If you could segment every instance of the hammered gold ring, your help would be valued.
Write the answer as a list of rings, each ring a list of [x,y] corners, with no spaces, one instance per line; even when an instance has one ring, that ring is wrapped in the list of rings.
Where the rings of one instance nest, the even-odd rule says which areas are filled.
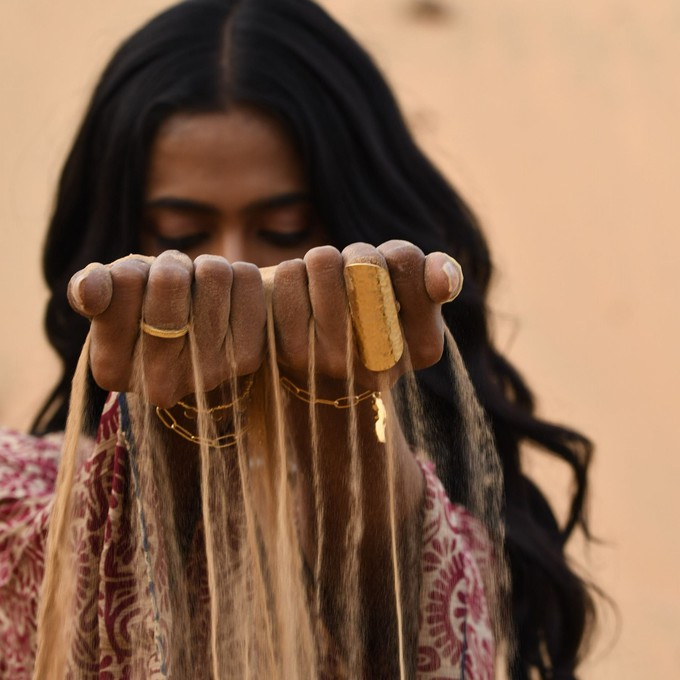
[[[151,336],[163,339],[175,339],[180,338],[189,333],[190,328],[190,324],[188,323],[180,329],[162,329],[148,324],[144,321],[142,321],[140,326],[142,331],[143,332]]]

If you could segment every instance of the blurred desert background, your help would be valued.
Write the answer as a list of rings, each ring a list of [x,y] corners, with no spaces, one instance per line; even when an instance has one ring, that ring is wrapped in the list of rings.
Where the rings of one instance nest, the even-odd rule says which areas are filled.
[[[594,648],[581,675],[596,680],[680,677],[680,437],[678,433],[680,369],[680,73],[680,4],[675,0],[593,0],[577,3],[549,0],[323,0],[323,4],[363,42],[387,74],[422,145],[462,191],[481,218],[491,241],[497,272],[491,303],[496,341],[524,373],[540,399],[540,414],[583,430],[597,443],[590,509],[593,530],[603,541],[586,549],[578,540],[571,548],[575,562],[617,603],[618,615],[605,606]],[[165,0],[0,0],[0,267],[2,286],[0,290],[0,424],[26,429],[58,371],[41,331],[45,294],[40,272],[41,245],[58,171],[98,72],[116,44],[142,21],[169,3]],[[564,469],[527,452],[527,469],[555,494],[570,483]]]

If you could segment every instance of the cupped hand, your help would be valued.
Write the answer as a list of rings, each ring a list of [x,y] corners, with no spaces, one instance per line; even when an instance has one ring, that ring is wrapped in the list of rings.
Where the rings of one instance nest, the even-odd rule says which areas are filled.
[[[135,375],[135,356],[144,382],[146,399],[160,407],[169,407],[195,390],[190,336],[195,339],[204,390],[211,390],[236,374],[240,376],[255,372],[263,362],[266,344],[266,312],[264,286],[257,266],[202,254],[194,261],[178,251],[168,251],[154,258],[134,254],[108,265],[93,263],[72,277],[68,290],[69,300],[74,310],[91,319],[90,365],[95,381],[104,389],[124,392],[139,389],[139,374]],[[408,361],[415,370],[436,363],[443,350],[443,322],[439,307],[456,296],[463,282],[459,267],[444,252],[425,255],[416,247],[404,241],[390,241],[377,248],[358,242],[341,251],[329,246],[314,248],[304,258],[282,262],[275,271],[272,299],[279,362],[286,373],[306,382],[309,357],[309,320],[313,317],[316,340],[315,360],[317,374],[340,380],[347,379],[346,361],[348,305],[343,274],[345,265],[361,262],[375,263],[388,269],[400,309],[399,315],[408,351],[389,374],[394,379],[406,370]],[[379,376],[355,362],[355,379],[358,387],[377,388]],[[173,331],[192,325],[192,333],[175,338],[161,338],[141,331],[142,321],[153,328]],[[233,338],[233,357],[227,357],[229,337]]]
[[[278,359],[284,370],[300,380],[306,381],[309,357],[308,345],[309,319],[314,318],[316,374],[343,381],[347,376],[347,360],[346,355],[349,306],[345,288],[344,269],[347,265],[359,263],[376,264],[388,269],[398,306],[406,351],[401,359],[389,372],[390,384],[408,368],[420,369],[433,365],[441,358],[444,342],[444,324],[441,312],[441,305],[456,298],[464,281],[459,265],[445,253],[437,252],[425,256],[421,250],[409,242],[394,239],[376,248],[363,242],[352,244],[340,252],[329,245],[311,249],[303,259],[282,262],[276,269],[273,291],[273,308],[276,327]],[[358,388],[377,388],[380,384],[379,375],[365,368],[357,358],[355,362],[355,380]]]
[[[157,406],[170,407],[183,397],[195,391],[190,336],[195,339],[203,386],[207,392],[231,377],[233,369],[238,376],[253,373],[260,366],[264,352],[266,315],[263,286],[259,270],[255,265],[239,262],[231,264],[222,258],[203,254],[194,261],[178,251],[167,251],[155,258],[131,255],[108,265],[92,264],[72,277],[68,289],[69,302],[76,311],[91,318],[90,366],[95,380],[102,389],[121,392],[138,391],[142,379],[146,398]],[[155,329],[171,331],[182,329],[191,323],[193,332],[176,338],[162,338],[140,330],[142,322]],[[228,357],[227,341],[230,336],[233,340],[233,357]],[[137,356],[139,375],[134,373]]]

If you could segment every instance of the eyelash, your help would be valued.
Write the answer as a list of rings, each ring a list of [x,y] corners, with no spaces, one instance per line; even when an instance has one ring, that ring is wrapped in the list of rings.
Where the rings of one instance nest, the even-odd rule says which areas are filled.
[[[261,230],[257,232],[258,236],[269,244],[281,248],[294,248],[304,243],[310,236],[311,228],[308,227],[300,231],[287,233],[281,232]],[[162,250],[176,250],[185,252],[196,248],[210,238],[209,234],[204,232],[201,232],[183,237],[174,238],[156,234],[155,238],[158,245]]]
[[[199,246],[209,238],[208,233],[200,233],[192,234],[187,236],[174,238],[168,237],[162,235],[156,234],[155,238],[159,246],[164,250],[170,250],[187,251]]]
[[[299,246],[309,238],[312,229],[308,227],[300,231],[292,232],[281,232],[261,230],[257,232],[259,237],[266,241],[270,244],[282,248],[291,248]]]

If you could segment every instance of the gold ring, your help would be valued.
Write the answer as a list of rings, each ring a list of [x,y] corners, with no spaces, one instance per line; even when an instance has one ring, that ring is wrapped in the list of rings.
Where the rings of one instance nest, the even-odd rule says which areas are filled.
[[[189,333],[190,325],[188,323],[180,329],[163,329],[150,325],[143,321],[141,323],[141,331],[152,336],[164,339],[175,339],[180,338]]]
[[[364,365],[370,370],[377,372],[389,370],[400,361],[404,348],[403,337],[398,315],[399,311],[388,271],[382,267],[371,263],[359,262],[345,265],[344,273],[349,306],[360,356]]]

